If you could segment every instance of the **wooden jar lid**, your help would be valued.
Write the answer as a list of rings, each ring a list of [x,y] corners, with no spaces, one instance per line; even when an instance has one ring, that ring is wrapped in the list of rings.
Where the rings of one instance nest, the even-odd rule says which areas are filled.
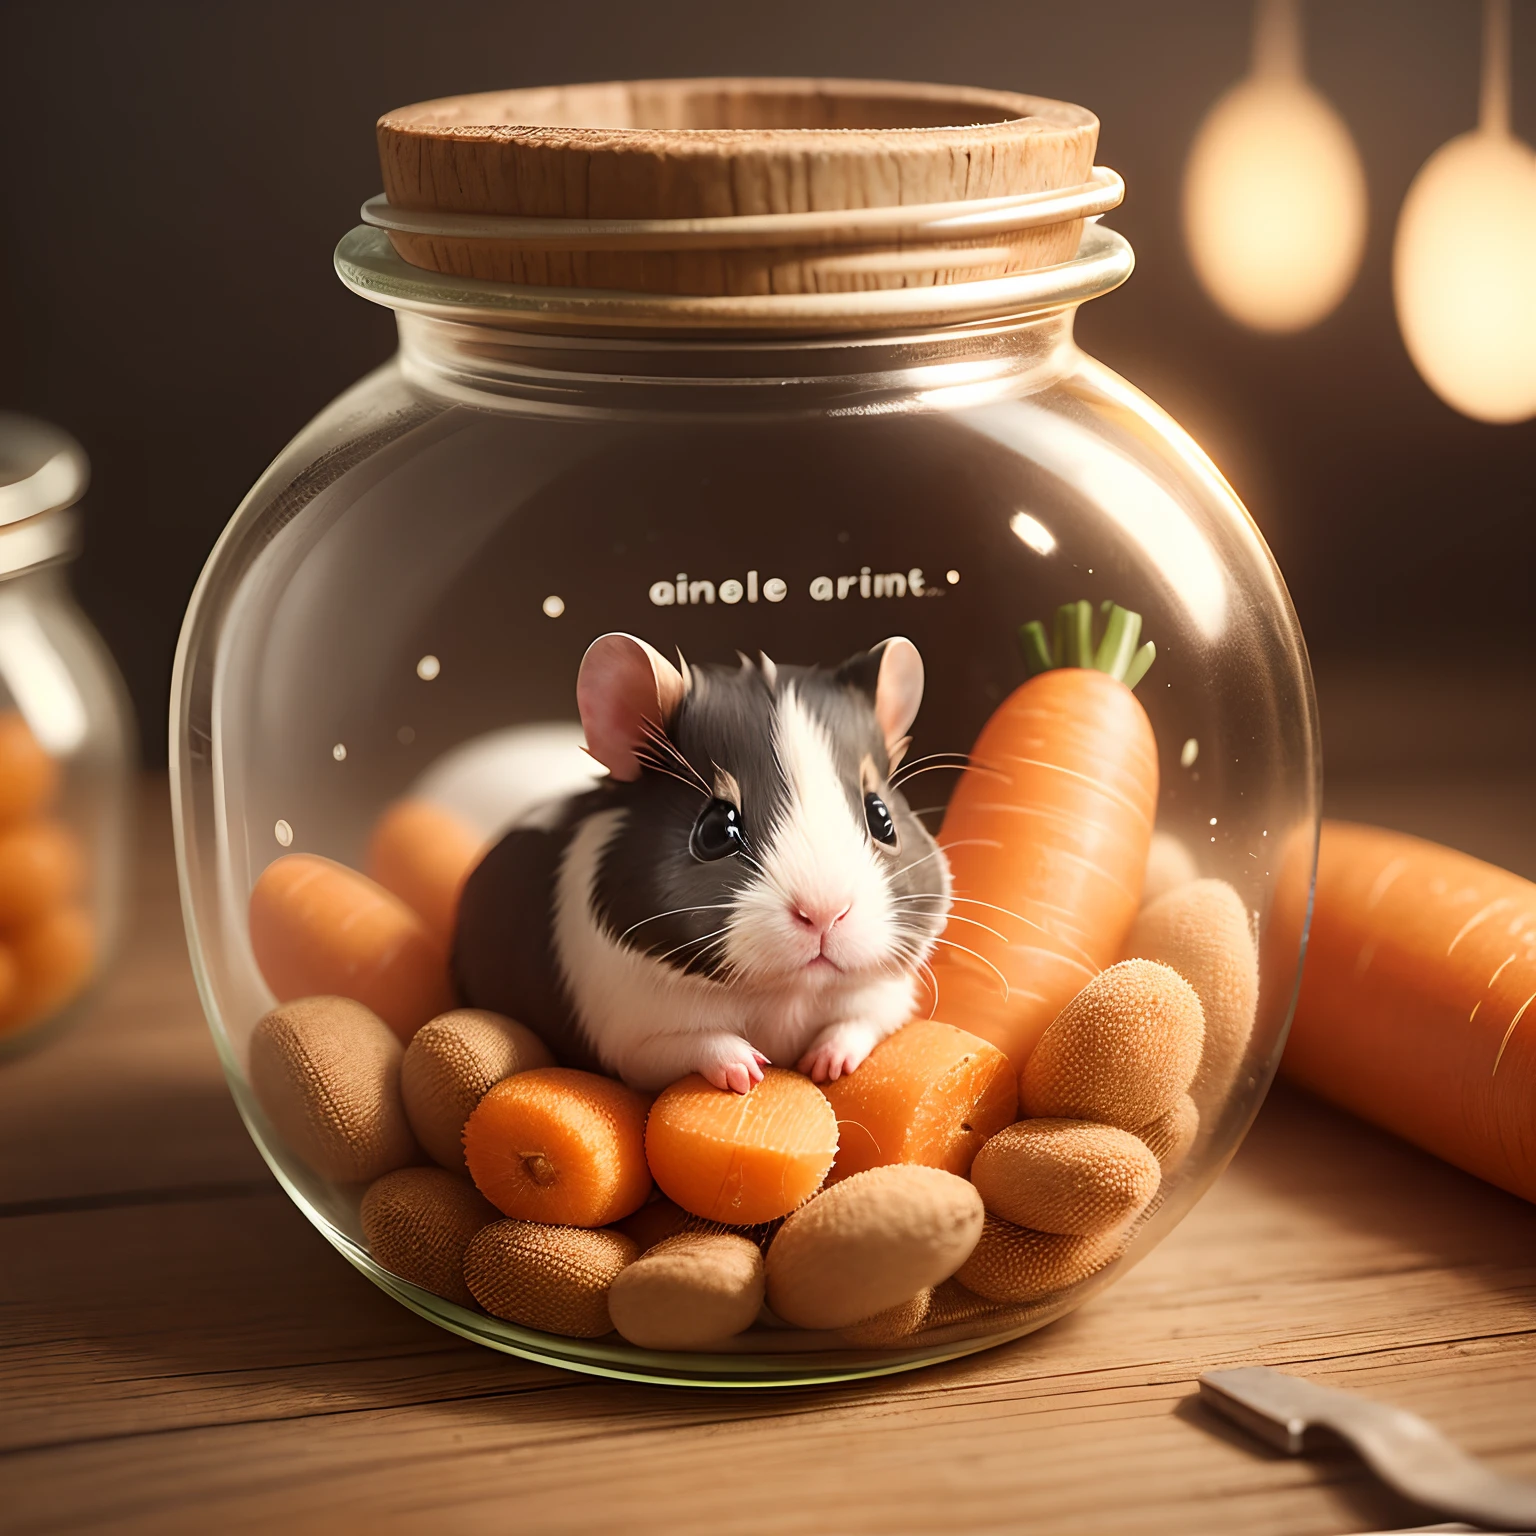
[[[386,198],[368,209],[406,263],[440,273],[518,285],[699,296],[834,293],[984,281],[1066,261],[1076,251],[1084,219],[1119,201],[1119,179],[1093,168],[1098,121],[1084,108],[1039,98],[963,87],[834,80],[711,79],[589,84],[460,96],[403,108],[379,120],[378,135]]]

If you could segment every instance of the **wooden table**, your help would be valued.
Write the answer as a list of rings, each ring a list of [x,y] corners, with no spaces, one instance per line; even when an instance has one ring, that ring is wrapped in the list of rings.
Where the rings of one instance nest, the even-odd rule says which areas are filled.
[[[1206,1416],[1191,1396],[1200,1371],[1229,1363],[1273,1363],[1418,1409],[1502,1470],[1536,1477],[1536,1209],[1299,1095],[1277,1090],[1233,1165],[1180,1229],[1120,1284],[1070,1318],[1016,1345],[907,1376],[816,1391],[707,1392],[622,1385],[535,1367],[465,1344],[399,1308],[334,1254],[281,1193],[247,1140],[221,1078],[189,977],[171,867],[164,783],[147,787],[135,930],[123,962],[84,1024],[51,1048],[0,1071],[0,1528],[8,1532],[367,1531],[914,1532],[1343,1532],[1420,1523],[1429,1517],[1381,1490],[1349,1456],[1293,1461],[1264,1451]]]

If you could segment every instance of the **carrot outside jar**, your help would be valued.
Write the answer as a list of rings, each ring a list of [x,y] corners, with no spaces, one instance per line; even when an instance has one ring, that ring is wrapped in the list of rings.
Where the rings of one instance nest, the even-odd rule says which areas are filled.
[[[454,98],[390,112],[378,127],[384,188],[335,255],[345,285],[398,313],[402,352],[292,443],[218,546],[189,613],[176,680],[176,797],[195,961],[237,1095],[245,1035],[282,992],[313,986],[362,1004],[406,1035],[401,1080],[442,1041],[441,1009],[495,1013],[494,1036],[540,1038],[558,1066],[518,1049],[453,1052],[451,1093],[402,1092],[424,1155],[454,1170],[460,1112],[473,1150],[539,1074],[601,1066],[601,1021],[569,1018],[572,977],[609,977],[608,1005],[642,1037],[689,1025],[786,1031],[799,1006],[692,1011],[707,982],[729,1000],[744,958],[706,950],[729,924],[710,880],[760,864],[779,817],[778,723],[765,714],[745,766],[720,745],[691,766],[711,800],[737,793],[747,857],[700,874],[687,847],[693,801],[571,861],[556,847],[579,796],[615,790],[584,747],[575,685],[586,651],[602,635],[641,638],[680,678],[745,657],[784,683],[904,638],[907,728],[847,744],[836,720],[816,720],[841,787],[821,803],[852,820],[847,857],[891,894],[880,931],[905,943],[925,917],[900,871],[947,812],[941,764],[966,751],[1027,675],[1015,642],[1020,617],[1078,598],[1141,612],[1161,654],[1135,700],[1107,674],[1038,678],[1035,694],[1108,695],[1072,767],[1112,786],[1126,770],[1173,856],[1159,867],[1226,882],[1259,922],[1268,978],[1244,1052],[1259,1081],[1273,1055],[1298,949],[1262,839],[1308,828],[1315,814],[1312,709],[1302,649],[1283,588],[1234,495],[1172,422],[1073,343],[1074,308],[1129,275],[1129,247],[1102,222],[1121,186],[1094,158],[1098,125],[1085,109],[1009,93],[876,82],[718,80],[578,86]],[[444,1299],[441,1320],[512,1352],[648,1380],[804,1381],[924,1358],[923,1329],[977,1347],[1012,1302],[967,1311],[928,1269],[876,1315],[802,1333],[763,1319],[682,1363],[610,1332],[620,1316],[638,1339],[702,1339],[635,1321],[629,1290],[691,1294],[679,1254],[772,1246],[776,1225],[861,1178],[861,1191],[949,1179],[1012,1106],[1015,1072],[960,950],[1027,943],[982,901],[1034,919],[1104,968],[1135,911],[1134,837],[1113,860],[1126,914],[1086,875],[1050,914],[972,887],[964,838],[948,834],[957,898],[938,947],[904,949],[867,1059],[830,1092],[791,1071],[809,1041],[756,1044],[787,1075],[734,1095],[683,1076],[649,1107],[643,1152],[660,1192],[584,1176],[570,1209],[522,1207],[472,1237],[463,1260],[475,1318]],[[409,957],[443,953],[464,868],[514,824],[524,892],[484,915],[505,996],[441,995]],[[1152,1155],[1183,1156],[1132,1246],[1165,1231],[1234,1142],[1258,1092],[1244,1075],[1192,1117],[1187,1094],[1160,1116]],[[325,860],[346,920],[250,924],[252,891]],[[275,1134],[264,1145],[313,1220],[357,1262],[353,1195],[299,1165]],[[574,1131],[549,1095],[545,1143],[501,1147],[569,1195],[559,1157],[592,1175],[611,1130]],[[863,1137],[894,1157],[818,1190],[836,1153]],[[1151,733],[1119,763],[1083,760],[1146,709]],[[620,1281],[643,1248],[699,1235],[732,1241],[674,1244],[662,1265]],[[955,815],[989,815],[980,772],[963,779]],[[981,1041],[924,1055],[919,1024]],[[827,1252],[841,1252],[843,1196],[822,1210]],[[655,971],[681,958],[678,998],[656,1004]],[[659,745],[644,791],[680,792]],[[568,922],[597,889],[611,911],[589,929]],[[375,919],[401,947],[351,943]],[[895,840],[877,840],[871,797],[891,812]],[[926,966],[946,999],[927,1021]],[[717,915],[691,929],[675,921],[688,905]],[[649,883],[661,867],[682,889],[664,898]]]
[[[1405,834],[1331,820],[1323,825],[1311,946],[1295,1020],[1281,1068],[1290,1079],[1526,1200],[1536,1201],[1536,884],[1475,858]]]

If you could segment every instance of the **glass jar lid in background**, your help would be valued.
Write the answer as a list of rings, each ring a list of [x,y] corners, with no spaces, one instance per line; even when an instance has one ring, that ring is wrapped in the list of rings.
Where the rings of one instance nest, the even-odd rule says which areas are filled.
[[[80,444],[67,432],[39,419],[18,413],[0,412],[0,577],[77,554],[79,542],[78,520],[71,510],[83,496],[90,479],[89,462]]]

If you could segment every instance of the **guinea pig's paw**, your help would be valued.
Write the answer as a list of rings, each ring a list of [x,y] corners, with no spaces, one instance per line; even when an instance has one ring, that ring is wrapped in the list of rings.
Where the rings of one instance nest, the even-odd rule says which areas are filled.
[[[736,1036],[723,1034],[704,1037],[700,1042],[700,1052],[696,1070],[718,1089],[745,1094],[761,1081],[768,1058],[746,1041]]]
[[[861,1021],[845,1021],[823,1028],[798,1064],[797,1069],[818,1083],[838,1080],[842,1076],[852,1073],[865,1059],[878,1041],[879,1035],[873,1027]]]

